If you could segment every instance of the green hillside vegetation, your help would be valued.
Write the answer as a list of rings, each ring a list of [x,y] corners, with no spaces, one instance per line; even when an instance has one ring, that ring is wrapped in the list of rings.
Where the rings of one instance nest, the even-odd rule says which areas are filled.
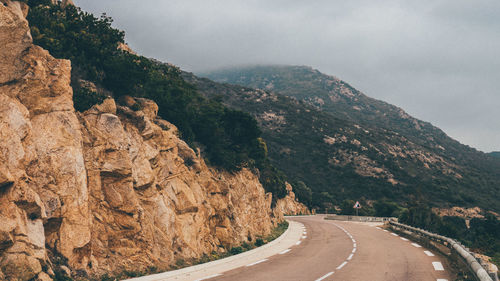
[[[230,171],[236,171],[244,167],[260,169],[260,179],[267,191],[272,191],[274,199],[286,196],[283,174],[272,166],[267,158],[266,145],[260,137],[261,132],[255,119],[247,113],[226,107],[220,102],[214,99],[208,99],[199,94],[194,86],[186,82],[181,76],[181,72],[177,67],[119,50],[118,45],[124,42],[124,32],[111,27],[112,19],[104,15],[98,18],[71,5],[65,8],[52,4],[48,1],[28,1],[30,8],[28,18],[34,43],[48,50],[54,57],[68,59],[72,61],[72,84],[76,109],[82,111],[102,101],[107,95],[112,95],[119,102],[121,96],[145,97],[153,100],[159,105],[159,115],[177,126],[183,139],[192,146],[200,146],[208,164]],[[83,86],[81,80],[89,81],[97,85],[97,93]]]
[[[500,158],[500,152],[490,152],[489,155],[497,158]]]
[[[417,199],[435,206],[480,206],[486,209],[499,210],[500,161],[452,139],[439,129],[426,122],[415,119],[395,106],[367,97],[343,81],[307,67],[281,66],[260,66],[223,70],[204,75],[221,82],[238,83],[243,86],[233,86],[229,84],[215,85],[201,78],[192,80],[207,97],[224,93],[224,102],[232,107],[247,111],[256,117],[262,125],[264,138],[271,148],[269,154],[273,164],[279,167],[295,181],[302,181],[312,190],[314,201],[311,206],[320,208],[332,201],[335,206],[346,200],[375,200],[386,198],[404,204]],[[263,113],[279,116],[274,121]],[[283,120],[278,127],[273,122],[279,119]],[[260,92],[245,87],[262,88]]]
[[[427,206],[422,204],[414,204],[409,208],[404,210],[400,215],[400,222],[417,227],[452,238],[456,239],[471,249],[472,251],[482,253],[491,257],[493,262],[500,266],[500,220],[494,215],[487,212],[484,219],[476,218],[471,219],[468,228],[464,218],[448,216],[440,217],[433,213],[431,209]]]

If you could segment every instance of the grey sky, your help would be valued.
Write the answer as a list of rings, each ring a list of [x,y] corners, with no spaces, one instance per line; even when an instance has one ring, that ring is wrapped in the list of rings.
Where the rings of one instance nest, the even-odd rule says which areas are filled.
[[[246,64],[286,64],[311,66],[325,73],[339,77],[370,96],[399,106],[415,117],[432,123],[463,143],[485,151],[500,150],[500,4],[499,0],[422,0],[416,1],[374,0],[317,0],[313,1],[293,0],[147,0],[140,1],[123,0],[75,0],[75,4],[97,15],[105,12],[114,18],[116,27],[126,31],[126,40],[132,48],[143,55],[175,64],[188,71],[199,72],[227,66]]]

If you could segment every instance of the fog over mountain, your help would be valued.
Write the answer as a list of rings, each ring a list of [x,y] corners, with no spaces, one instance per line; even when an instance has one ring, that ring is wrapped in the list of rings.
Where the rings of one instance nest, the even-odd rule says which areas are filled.
[[[105,12],[114,18],[116,26],[126,31],[126,40],[133,49],[144,55],[170,62],[190,71],[202,72],[223,67],[245,64],[279,64],[308,65],[345,80],[368,95],[399,106],[415,117],[431,122],[459,141],[484,151],[500,150],[500,95],[498,90],[500,74],[500,19],[497,15],[500,10],[500,2],[492,0],[475,1],[457,0],[425,1],[330,1],[322,0],[312,3],[292,0],[254,1],[207,0],[173,1],[148,0],[139,2],[128,0],[75,0],[75,4],[97,15]]]

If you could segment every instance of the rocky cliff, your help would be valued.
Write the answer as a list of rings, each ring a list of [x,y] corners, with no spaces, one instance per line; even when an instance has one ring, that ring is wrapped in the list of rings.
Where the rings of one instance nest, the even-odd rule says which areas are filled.
[[[286,183],[287,195],[283,198],[277,201],[275,208],[275,212],[278,214],[291,215],[310,215],[311,213],[309,209],[303,204],[299,202],[295,196],[295,194],[292,189],[292,186],[288,183]]]
[[[271,229],[282,217],[281,209],[271,210],[271,194],[266,194],[256,175],[246,169],[234,174],[214,170],[206,165],[200,155],[179,138],[176,127],[168,122],[157,117],[158,106],[150,100],[129,98],[135,111],[126,106],[118,106],[111,97],[83,113],[74,112],[72,97],[70,61],[56,59],[40,47],[33,45],[26,20],[26,7],[20,3],[3,0],[0,9],[0,93],[0,279],[48,280],[61,270],[83,278],[128,270],[140,270],[152,266],[165,270],[177,260],[195,259],[215,251],[223,251],[241,243],[254,241],[258,237],[267,235]],[[289,209],[300,209],[299,204],[289,196],[276,203]]]

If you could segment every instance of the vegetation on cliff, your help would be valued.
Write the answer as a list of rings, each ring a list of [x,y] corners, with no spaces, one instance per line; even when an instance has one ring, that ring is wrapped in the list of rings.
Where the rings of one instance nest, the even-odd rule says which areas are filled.
[[[226,107],[215,99],[208,99],[199,94],[193,85],[186,82],[181,76],[181,71],[176,67],[120,50],[119,46],[124,42],[124,32],[113,28],[111,18],[104,15],[98,18],[71,5],[64,8],[46,1],[28,1],[31,7],[28,18],[34,43],[48,50],[54,57],[68,59],[72,61],[72,86],[74,90],[74,102],[77,110],[84,111],[93,105],[101,102],[106,95],[112,95],[118,100],[123,96],[145,97],[153,100],[159,105],[159,116],[173,123],[178,127],[182,138],[192,146],[199,146],[210,164],[230,171],[236,171],[244,167],[259,168],[261,181],[266,189],[274,194],[274,199],[284,197],[286,193],[283,174],[271,165],[267,157],[266,145],[260,137],[261,132],[255,119],[246,113]],[[91,81],[97,88],[87,87],[83,81]]]
[[[494,215],[490,213],[486,213],[485,218],[475,218],[471,219],[468,227],[464,218],[453,216],[447,216],[441,217],[437,215],[425,204],[415,204],[401,213],[400,218],[400,222],[417,227],[452,238],[459,240],[474,251],[490,256],[495,264],[500,265],[500,220]]]

